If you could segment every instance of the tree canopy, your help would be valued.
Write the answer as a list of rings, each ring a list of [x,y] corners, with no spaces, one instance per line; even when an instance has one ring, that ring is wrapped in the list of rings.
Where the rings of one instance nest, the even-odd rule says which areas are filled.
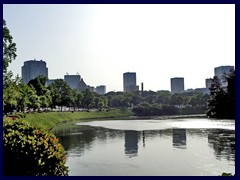
[[[221,80],[216,76],[212,79],[212,83],[210,88],[210,98],[208,102],[208,109],[207,114],[209,117],[223,119],[234,119],[235,117],[235,71],[231,71],[230,73],[225,75],[224,78],[224,84],[228,84],[226,85],[222,85]]]

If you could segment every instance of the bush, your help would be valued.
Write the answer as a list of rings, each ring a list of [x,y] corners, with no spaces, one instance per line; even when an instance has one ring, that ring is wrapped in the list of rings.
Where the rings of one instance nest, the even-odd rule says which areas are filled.
[[[44,130],[38,129],[32,126],[24,120],[19,120],[13,121],[9,118],[5,119],[3,124],[4,128],[4,137],[3,135],[4,143],[4,175],[18,175],[41,176],[63,176],[68,175],[68,169],[65,165],[66,160],[66,156],[63,148],[56,137],[52,134]]]

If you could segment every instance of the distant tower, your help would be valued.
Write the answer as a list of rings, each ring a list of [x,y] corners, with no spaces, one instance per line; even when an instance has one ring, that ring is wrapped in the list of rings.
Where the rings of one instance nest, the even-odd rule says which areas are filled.
[[[104,85],[99,85],[101,86],[97,86],[95,90],[96,92],[97,93],[102,95],[106,93],[106,86]]]
[[[174,93],[182,93],[184,90],[184,78],[180,77],[174,77],[176,78],[171,78],[171,92]]]
[[[206,87],[208,90],[211,86],[212,80],[211,78],[207,78],[205,81]]]
[[[81,79],[81,76],[79,75],[69,75],[67,72],[67,75],[64,75],[64,79],[67,83],[72,89],[78,89],[79,84]]]
[[[22,78],[24,83],[26,84],[31,80],[35,78],[40,75],[44,76],[48,78],[48,68],[46,66],[46,62],[42,60],[38,61],[34,59],[35,60],[31,60],[25,61],[23,66],[22,67]]]
[[[144,85],[142,81],[141,86],[141,92],[145,91],[144,90]]]
[[[234,70],[234,66],[220,66],[215,68],[214,69],[214,76],[217,76],[222,84],[222,85],[226,87],[227,86],[227,82],[224,81],[224,75],[229,73],[230,72],[232,71],[230,70]]]
[[[222,78],[222,76],[226,73],[227,74],[232,70],[234,70],[234,66],[221,66],[214,68],[214,76],[218,76],[218,78]]]
[[[136,73],[134,72],[127,72],[123,74],[123,80],[124,92],[128,92],[135,91],[137,90],[136,81]]]

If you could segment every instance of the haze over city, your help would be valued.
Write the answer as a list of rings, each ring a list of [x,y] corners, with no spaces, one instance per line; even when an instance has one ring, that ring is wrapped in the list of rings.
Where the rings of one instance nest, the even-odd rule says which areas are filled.
[[[61,5],[17,5],[3,4],[3,18],[5,19],[14,41],[17,45],[17,58],[10,64],[9,69],[13,71],[14,75],[21,75],[21,71],[24,61],[35,59],[46,61],[48,69],[48,75],[49,79],[63,78],[66,73],[71,74],[79,73],[86,83],[95,86],[102,84],[107,86],[107,91],[123,91],[123,72],[136,72],[137,76],[137,84],[140,85],[143,81],[145,90],[170,90],[170,78],[175,77],[184,77],[185,85],[185,89],[205,87],[205,79],[213,77],[214,73],[214,68],[223,65],[231,65],[235,66],[235,5],[228,4],[214,5],[171,5],[158,4],[151,5],[147,4],[95,5],[82,4],[76,5],[69,5],[65,4]]]

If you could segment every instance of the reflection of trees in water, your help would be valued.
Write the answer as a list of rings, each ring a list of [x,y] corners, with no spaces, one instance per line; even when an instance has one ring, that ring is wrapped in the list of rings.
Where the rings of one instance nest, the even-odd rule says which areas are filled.
[[[99,127],[95,127],[96,137],[98,139],[102,141],[104,141],[108,139],[122,138],[124,135],[123,131],[122,130],[106,129],[108,128]]]
[[[187,129],[187,134],[190,135],[192,136],[190,137],[197,138],[203,138],[201,139],[207,138],[208,134],[208,131],[210,130],[204,129]]]
[[[103,142],[110,138],[113,139],[117,137],[123,137],[124,134],[123,131],[119,130],[108,129],[100,127],[96,127],[81,125],[82,126],[74,125],[69,125],[68,123],[68,125],[57,128],[59,129],[54,130],[54,134],[59,138],[60,142],[63,146],[66,151],[74,151],[75,154],[81,155],[84,151],[85,150],[90,149],[93,142],[93,141],[97,139]]]
[[[53,133],[59,138],[60,142],[63,146],[66,151],[70,150],[77,154],[81,154],[80,155],[83,153],[84,149],[89,149],[91,146],[91,144],[94,139],[96,135],[93,127],[83,126],[78,126],[72,125],[74,126],[68,126],[64,128],[62,129],[64,130],[57,130],[57,131]]]
[[[208,136],[208,140],[210,147],[212,147],[216,156],[216,158],[221,159],[222,157],[228,160],[236,161],[235,160],[235,131],[231,130],[225,130],[217,129],[209,132]]]

